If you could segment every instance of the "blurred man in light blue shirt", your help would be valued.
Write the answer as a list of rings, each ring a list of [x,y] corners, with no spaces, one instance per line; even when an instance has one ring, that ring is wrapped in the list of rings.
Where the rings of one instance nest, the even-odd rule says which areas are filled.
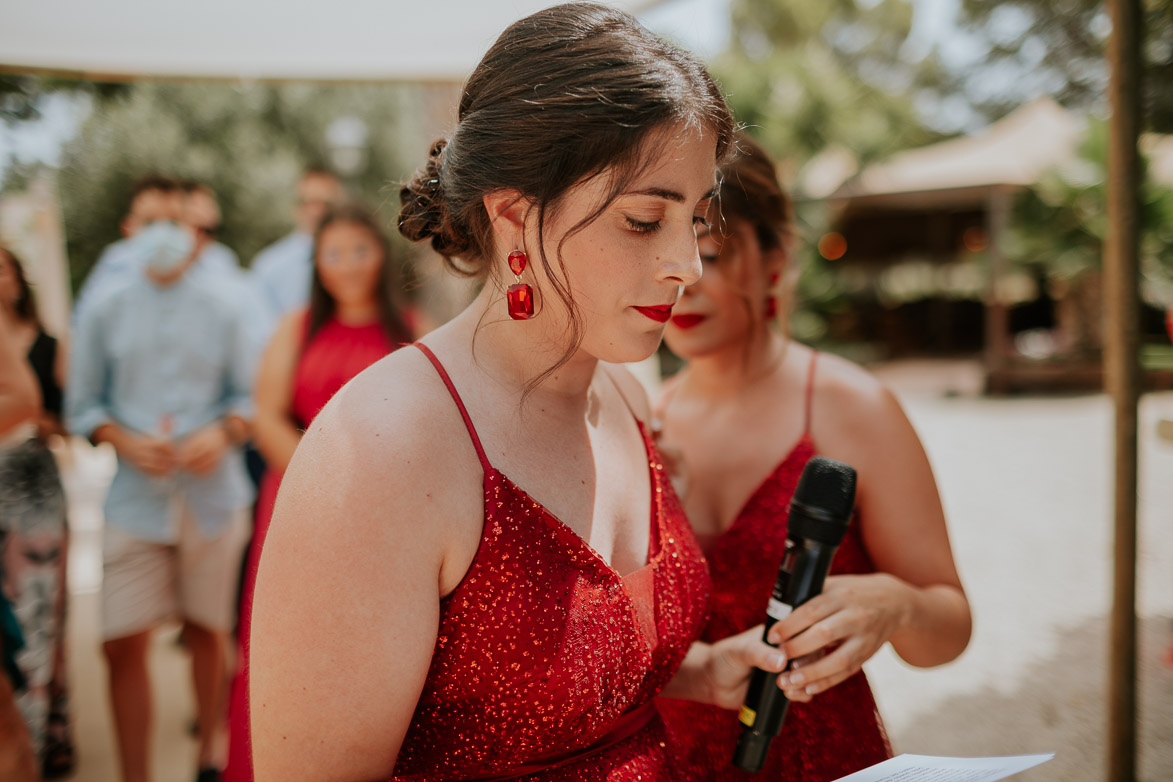
[[[254,362],[259,362],[259,358],[278,319],[276,311],[271,307],[252,276],[240,267],[238,258],[230,248],[216,241],[222,218],[220,209],[214,193],[208,186],[198,183],[184,183],[183,188],[185,195],[182,221],[193,232],[199,251],[191,271],[193,275],[211,280],[216,287],[232,297],[244,313],[246,330],[245,342]]]
[[[123,279],[137,272],[139,264],[131,241],[145,225],[159,221],[181,222],[183,216],[184,198],[183,190],[177,181],[158,174],[147,174],[133,184],[129,208],[120,225],[123,238],[107,246],[89,272],[75,299],[72,324],[76,326],[82,312],[96,291],[112,281]]]
[[[214,193],[208,186],[193,182],[183,183],[152,173],[139,179],[133,187],[130,207],[120,226],[125,238],[107,246],[87,276],[74,304],[73,325],[78,323],[90,302],[104,287],[139,275],[143,270],[143,260],[134,250],[133,238],[146,226],[159,221],[168,221],[190,225],[197,233],[204,232],[200,253],[192,270],[198,274],[223,275],[241,278],[242,272],[238,257],[231,249],[215,240],[221,217]],[[266,308],[266,325],[271,319]]]
[[[295,230],[289,235],[264,249],[254,258],[250,271],[256,287],[279,319],[289,313],[307,306],[313,270],[313,235],[319,223],[328,210],[342,200],[343,192],[341,184],[333,174],[323,168],[309,168],[302,175],[296,187],[295,218]]]
[[[66,404],[67,427],[97,443],[110,442],[118,455],[118,468],[104,505],[106,524],[103,554],[102,626],[123,779],[148,779],[151,700],[147,656],[152,628],[175,615],[182,619],[193,666],[199,716],[199,767],[206,770],[220,765],[215,737],[222,720],[227,642],[235,621],[236,581],[249,530],[249,508],[254,495],[238,447],[248,438],[252,414],[251,389],[255,360],[239,295],[227,290],[224,279],[194,271],[206,243],[189,228],[157,220],[137,234],[131,245],[143,264],[138,275],[104,284],[83,312],[74,337]]]

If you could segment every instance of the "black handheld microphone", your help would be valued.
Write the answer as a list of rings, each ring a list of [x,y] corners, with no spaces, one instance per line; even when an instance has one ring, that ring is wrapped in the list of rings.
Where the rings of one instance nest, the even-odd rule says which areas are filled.
[[[789,507],[786,545],[767,610],[763,640],[773,624],[785,618],[796,608],[821,593],[834,554],[844,538],[854,505],[856,480],[856,471],[847,464],[823,457],[813,457],[804,469]],[[780,733],[789,702],[776,683],[779,674],[755,668],[739,719],[742,726],[733,759],[734,766],[756,774],[763,766],[772,740]]]

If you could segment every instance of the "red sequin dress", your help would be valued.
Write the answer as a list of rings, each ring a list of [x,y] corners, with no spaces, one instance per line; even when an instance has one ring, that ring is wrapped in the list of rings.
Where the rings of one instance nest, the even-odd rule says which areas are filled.
[[[703,558],[648,433],[637,420],[647,450],[652,494],[648,565],[626,576],[621,576],[580,537],[489,463],[464,405],[442,366],[426,347],[419,345],[438,370],[458,407],[484,469],[484,524],[479,550],[461,583],[443,600],[434,654],[414,716],[401,746],[393,779],[417,782],[440,780],[525,780],[529,782],[625,782],[687,779],[675,762],[675,746],[652,700],[676,671],[706,620],[709,583]]]
[[[352,326],[333,318],[323,325],[304,348],[295,369],[290,407],[292,418],[303,430],[343,385],[362,371],[395,349],[397,345],[389,339],[378,322]],[[282,472],[268,469],[263,477],[257,499],[254,536],[249,550],[243,579],[239,631],[239,662],[247,660],[253,589],[262,546],[270,523]],[[234,678],[230,692],[229,715],[229,759],[223,777],[226,782],[252,782],[252,772],[248,726],[247,669],[241,666]]]
[[[781,734],[772,744],[765,766],[756,776],[737,769],[730,764],[740,729],[737,712],[686,701],[658,698],[658,707],[679,741],[677,755],[695,777],[716,782],[751,780],[818,782],[835,779],[891,757],[891,751],[870,687],[862,671],[804,704],[791,703]],[[746,502],[729,529],[704,546],[713,584],[712,614],[700,640],[713,642],[761,624],[785,546],[789,504],[805,464],[817,453],[810,432],[810,411],[816,353],[808,371],[806,394],[806,423],[802,437]],[[830,574],[857,574],[874,572],[854,519],[832,563]]]

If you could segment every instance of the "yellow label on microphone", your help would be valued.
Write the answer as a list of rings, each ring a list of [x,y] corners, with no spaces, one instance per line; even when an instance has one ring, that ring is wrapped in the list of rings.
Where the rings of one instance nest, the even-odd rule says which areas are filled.
[[[744,705],[740,709],[739,721],[744,725],[752,728],[756,719],[756,711]]]

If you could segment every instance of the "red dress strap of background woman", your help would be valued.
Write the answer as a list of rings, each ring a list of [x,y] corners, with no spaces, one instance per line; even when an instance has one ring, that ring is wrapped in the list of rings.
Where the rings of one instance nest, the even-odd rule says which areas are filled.
[[[813,392],[817,360],[819,355],[818,351],[812,350],[807,374],[805,390],[804,423],[803,437],[810,436],[811,432],[812,411],[813,403]]]

